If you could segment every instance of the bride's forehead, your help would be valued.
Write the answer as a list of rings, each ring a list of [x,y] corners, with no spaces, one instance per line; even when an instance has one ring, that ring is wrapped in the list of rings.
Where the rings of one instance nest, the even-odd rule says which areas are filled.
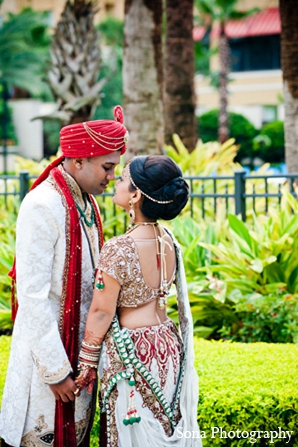
[[[123,177],[128,177],[129,173],[128,175],[128,167],[127,166],[123,169],[122,174]]]

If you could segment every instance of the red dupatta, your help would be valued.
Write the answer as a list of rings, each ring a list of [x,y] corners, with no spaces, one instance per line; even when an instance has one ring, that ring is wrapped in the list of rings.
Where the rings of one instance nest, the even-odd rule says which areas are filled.
[[[58,168],[54,168],[51,172],[52,177],[54,178],[57,190],[64,200],[66,205],[66,256],[64,268],[62,294],[61,311],[60,332],[62,341],[73,370],[74,377],[76,376],[78,359],[81,292],[82,240],[81,227],[75,202],[71,194],[64,178]],[[69,446],[76,447],[76,439],[74,415],[74,406],[73,402],[64,403],[61,401],[56,401],[55,422],[55,447],[62,447]],[[99,231],[100,239],[100,247],[103,243],[103,235],[101,221],[95,201],[92,196],[89,196],[95,210],[96,222]]]

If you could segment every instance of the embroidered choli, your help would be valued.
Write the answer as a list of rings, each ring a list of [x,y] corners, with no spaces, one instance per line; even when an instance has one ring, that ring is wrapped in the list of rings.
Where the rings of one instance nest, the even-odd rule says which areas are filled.
[[[131,236],[125,234],[111,239],[102,247],[100,255],[99,265],[99,269],[118,281],[121,286],[117,304],[118,307],[134,307],[154,300],[159,297],[159,289],[154,289],[147,284],[143,276],[137,248],[135,241]],[[175,272],[168,284],[169,288],[174,279]]]

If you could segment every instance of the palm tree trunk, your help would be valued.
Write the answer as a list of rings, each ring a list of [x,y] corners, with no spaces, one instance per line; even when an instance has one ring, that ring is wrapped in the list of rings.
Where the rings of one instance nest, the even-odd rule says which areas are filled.
[[[289,173],[298,172],[298,12],[296,0],[280,0],[280,8],[282,32],[281,33],[281,55],[283,75],[285,111],[285,157],[288,170]]]
[[[94,17],[97,9],[95,0],[67,0],[66,4],[56,28],[52,41],[51,52],[51,66],[48,75],[48,81],[59,108],[56,112],[52,113],[49,117],[61,120],[64,124],[71,124],[90,120],[100,99],[100,92],[106,81],[105,77],[99,80],[101,57],[99,43],[99,35],[94,23]]]
[[[224,143],[228,139],[229,135],[228,110],[228,75],[230,59],[230,53],[228,39],[225,33],[224,27],[224,23],[221,23],[220,28],[219,52],[220,64],[220,87],[219,91],[220,95],[219,120],[218,127],[218,138],[221,143]]]
[[[172,144],[172,134],[177,133],[190,152],[195,148],[197,137],[197,126],[195,112],[194,69],[194,44],[192,35],[193,27],[193,0],[166,0],[166,33],[165,66],[164,102],[165,114],[165,139],[168,144]]]
[[[161,37],[162,15],[162,0],[125,0],[124,40],[123,79],[123,103],[125,114],[125,122],[130,135],[126,157],[130,158],[137,154],[160,154],[164,143],[164,134],[162,92],[163,75],[162,70],[162,50]]]

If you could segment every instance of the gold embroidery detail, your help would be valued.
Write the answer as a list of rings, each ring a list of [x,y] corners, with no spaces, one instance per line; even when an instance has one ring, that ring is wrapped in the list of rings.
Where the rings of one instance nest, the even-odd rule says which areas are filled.
[[[85,419],[83,419],[75,423],[75,430],[77,443],[78,445],[81,443],[85,436],[87,431],[90,418],[91,414],[91,409],[92,403],[90,403],[90,405],[88,409],[87,410]]]
[[[57,372],[52,372],[48,370],[46,366],[40,364],[40,359],[31,351],[37,370],[40,379],[44,382],[48,384],[56,384],[62,381],[72,370],[70,364],[68,360],[64,360],[63,362],[63,366],[56,371]]]
[[[128,235],[123,235],[111,239],[102,247],[100,255],[99,265],[99,269],[115,279],[120,283],[121,287],[118,300],[118,306],[133,307],[149,302],[159,297],[159,289],[153,289],[146,283],[143,276],[139,259],[134,240]]]
[[[31,431],[22,437],[21,444],[22,447],[43,447],[47,446],[50,447],[54,445],[54,432],[50,430],[43,431],[48,428],[48,424],[45,421],[45,415],[40,415],[36,421],[36,426],[34,427],[34,431]]]
[[[48,428],[48,424],[45,421],[45,416],[41,414],[37,420],[37,424],[34,428],[34,429],[36,432],[40,432],[45,429]]]

